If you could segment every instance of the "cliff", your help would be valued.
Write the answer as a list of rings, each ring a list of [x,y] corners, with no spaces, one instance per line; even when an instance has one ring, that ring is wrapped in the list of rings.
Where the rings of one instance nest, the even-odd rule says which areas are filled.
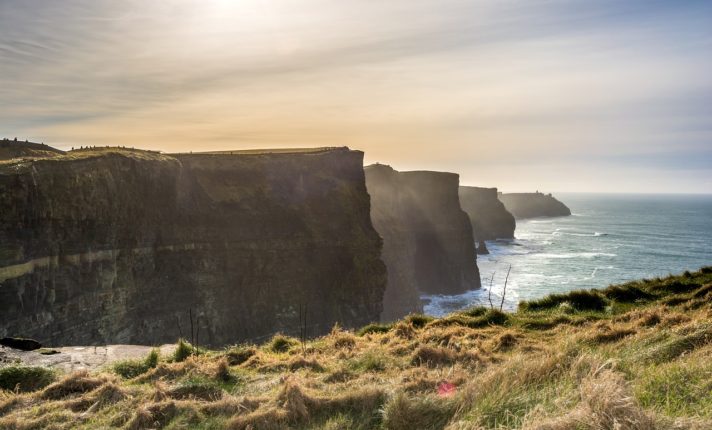
[[[522,219],[538,217],[549,217],[566,216],[571,215],[570,209],[564,204],[555,198],[550,194],[537,193],[517,193],[499,194],[499,199],[504,205],[507,210],[513,214],[515,218]]]
[[[465,186],[459,186],[459,192],[460,204],[469,217],[471,222],[476,241],[492,240],[500,238],[505,239],[510,239],[514,238],[514,232],[516,225],[514,217],[505,207],[503,203],[499,201],[498,197],[497,188],[485,188]]]
[[[2,161],[25,157],[34,158],[39,158],[52,157],[64,154],[64,152],[62,151],[40,143],[26,142],[28,141],[22,142],[14,140],[2,139],[0,142],[0,162]]]
[[[458,196],[459,176],[452,173],[420,171],[410,172],[399,172],[386,165],[373,165],[365,168],[367,189],[371,197],[371,218],[376,229],[383,239],[383,258],[388,270],[388,285],[384,295],[382,320],[389,321],[410,313],[423,311],[419,297],[421,293],[436,294],[455,294],[481,287],[471,226],[466,213],[461,209]]]
[[[307,306],[308,334],[326,333],[335,323],[355,327],[379,318],[386,279],[385,267],[380,260],[381,240],[371,224],[362,163],[363,153],[342,148],[313,151],[266,153],[179,154],[170,156],[146,151],[104,150],[73,151],[54,158],[0,163],[0,336],[18,335],[36,338],[47,345],[120,343],[159,344],[190,334],[189,312],[193,313],[201,344],[218,345],[264,338],[276,332],[298,333],[300,306]]]

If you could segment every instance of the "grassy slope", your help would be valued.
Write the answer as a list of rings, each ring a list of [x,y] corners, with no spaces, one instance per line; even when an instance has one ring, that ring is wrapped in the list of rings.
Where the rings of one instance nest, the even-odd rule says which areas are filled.
[[[178,358],[149,356],[146,360],[122,363],[99,374],[78,373],[52,376],[58,380],[47,387],[47,373],[11,368],[0,374],[0,387],[27,378],[15,391],[0,392],[0,428],[122,428],[339,429],[469,429],[492,428],[561,429],[625,429],[712,428],[712,267],[670,278],[634,282],[601,290],[550,296],[541,300],[522,304],[518,313],[506,314],[479,308],[436,320],[416,315],[390,326],[369,326],[358,334],[335,329],[331,334],[303,344],[280,335],[262,346],[242,345],[222,351],[206,351],[195,357],[186,343],[179,346]]]

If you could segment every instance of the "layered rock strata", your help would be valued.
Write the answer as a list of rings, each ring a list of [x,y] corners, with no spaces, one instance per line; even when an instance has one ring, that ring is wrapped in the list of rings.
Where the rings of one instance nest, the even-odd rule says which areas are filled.
[[[354,328],[379,318],[386,281],[385,267],[380,259],[381,239],[372,227],[362,165],[363,153],[343,147],[304,151],[161,155],[153,152],[112,149],[74,151],[48,159],[20,160],[0,164],[0,336],[32,337],[47,345],[82,345],[115,343],[158,344],[175,341],[179,336],[190,337],[191,325],[201,344],[216,346],[246,340],[262,340],[276,332],[296,333],[300,332],[300,310],[306,309],[308,335],[326,333],[335,323]]]

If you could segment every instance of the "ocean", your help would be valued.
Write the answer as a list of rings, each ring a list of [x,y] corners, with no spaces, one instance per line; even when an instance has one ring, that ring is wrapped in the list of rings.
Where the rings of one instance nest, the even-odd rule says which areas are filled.
[[[426,314],[438,316],[476,305],[489,306],[490,301],[499,308],[508,269],[511,265],[503,308],[514,311],[520,301],[540,298],[549,294],[579,289],[603,288],[611,284],[696,270],[705,265],[712,265],[712,195],[639,195],[569,194],[561,193],[554,195],[571,209],[573,215],[564,217],[517,220],[514,240],[500,240],[487,242],[490,254],[477,257],[482,280],[482,288],[454,296],[423,296]]]

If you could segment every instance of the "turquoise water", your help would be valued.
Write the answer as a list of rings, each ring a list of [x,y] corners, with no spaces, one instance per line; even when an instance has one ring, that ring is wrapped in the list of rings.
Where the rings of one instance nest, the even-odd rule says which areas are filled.
[[[491,291],[492,300],[498,307],[508,268],[511,266],[504,306],[508,310],[515,309],[518,301],[538,298],[551,293],[584,288],[602,288],[610,284],[677,273],[712,264],[712,195],[628,195],[558,194],[557,197],[571,209],[573,216],[565,217],[518,220],[514,240],[487,242],[491,254],[477,258],[484,288],[455,296],[424,296],[426,314],[441,315],[472,305],[489,305],[490,279],[494,273]]]

